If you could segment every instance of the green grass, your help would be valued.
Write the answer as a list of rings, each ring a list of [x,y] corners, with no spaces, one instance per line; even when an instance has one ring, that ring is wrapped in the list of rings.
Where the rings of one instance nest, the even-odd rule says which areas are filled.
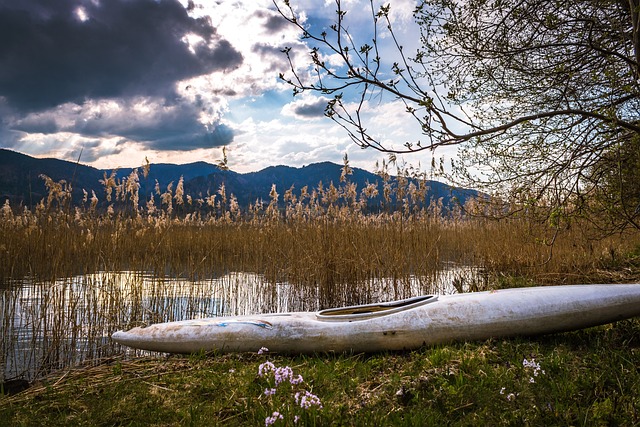
[[[265,418],[277,410],[284,416],[273,425],[294,425],[294,415],[303,416],[301,425],[341,425],[358,426],[381,425],[562,425],[590,426],[611,425],[629,426],[640,425],[640,318],[606,326],[550,336],[445,345],[425,348],[415,352],[297,356],[245,354],[180,357],[176,356],[113,361],[89,368],[73,370],[50,377],[22,393],[0,398],[0,417],[8,426],[55,425],[141,425],[265,425]],[[277,367],[289,366],[304,378],[303,384],[280,383],[273,396],[265,396],[264,389],[274,387],[273,378],[258,376],[259,365],[269,360]],[[305,389],[318,396],[323,407],[304,410],[294,403],[294,392]],[[534,368],[523,365],[524,358],[540,365],[537,377]]]

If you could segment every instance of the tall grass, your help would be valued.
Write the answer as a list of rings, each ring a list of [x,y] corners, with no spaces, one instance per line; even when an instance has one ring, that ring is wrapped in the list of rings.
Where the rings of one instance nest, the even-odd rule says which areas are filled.
[[[520,277],[525,284],[575,283],[602,280],[601,269],[638,246],[638,234],[618,235],[596,240],[590,238],[588,223],[553,225],[521,216],[497,221],[466,215],[462,209],[445,209],[440,200],[426,200],[426,183],[386,178],[380,189],[371,185],[359,190],[344,173],[342,183],[283,191],[273,187],[270,200],[258,201],[243,212],[232,194],[227,196],[224,185],[203,198],[184,194],[182,182],[151,195],[139,195],[138,175],[136,170],[122,182],[105,175],[103,201],[88,193],[80,206],[71,206],[70,187],[45,178],[50,194],[32,211],[6,203],[0,210],[0,274],[3,366],[16,367],[19,359],[33,373],[75,364],[79,358],[99,358],[117,353],[107,338],[115,328],[180,318],[220,314],[219,304],[211,295],[223,295],[222,300],[236,307],[223,313],[236,313],[242,297],[251,302],[254,310],[327,308],[335,305],[365,303],[380,297],[401,298],[416,292],[436,292],[443,273],[459,266],[471,267],[450,280],[458,291],[482,290],[506,285],[505,277]],[[383,194],[382,206],[372,212],[369,205],[376,194]],[[252,276],[228,275],[233,272],[252,272]],[[258,282],[250,285],[240,282],[250,277]],[[247,295],[248,289],[259,290],[259,295]]]

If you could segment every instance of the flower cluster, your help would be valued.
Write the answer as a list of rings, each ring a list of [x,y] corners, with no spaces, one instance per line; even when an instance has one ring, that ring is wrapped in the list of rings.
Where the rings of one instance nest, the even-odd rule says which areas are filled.
[[[522,363],[524,370],[530,370],[532,374],[529,378],[529,383],[534,383],[536,382],[535,378],[539,376],[540,374],[544,375],[545,371],[541,367],[539,363],[533,358],[530,359],[524,358]],[[506,388],[502,387],[500,391],[500,395],[506,395],[506,399],[509,401],[513,401],[518,395],[518,393],[506,393]]]
[[[282,419],[284,418],[282,414],[281,415],[278,411],[274,411],[271,416],[267,417],[265,420],[265,426],[267,427],[275,423],[278,419]]]
[[[269,372],[273,372],[276,387],[282,383],[287,381],[293,385],[301,384],[303,381],[302,375],[294,375],[292,368],[288,366],[282,367],[277,367],[271,362],[267,361],[259,365],[258,371],[258,375],[262,378],[266,376]]]
[[[313,406],[317,406],[320,410],[323,407],[319,397],[305,390],[304,393],[298,392],[295,395],[295,401],[298,405],[304,409],[308,409]]]
[[[259,365],[258,371],[258,375],[262,378],[266,376],[268,372],[270,372],[275,371],[276,367],[275,366],[272,362],[268,361],[265,362]]]
[[[287,389],[293,393],[295,405],[292,409],[306,411],[313,408],[319,409],[323,408],[320,398],[314,394],[306,390],[298,388],[304,381],[301,375],[296,375],[291,367],[287,366],[281,367],[276,367],[271,361],[265,361],[258,366],[258,376],[269,381],[270,385],[265,388],[264,395],[269,397],[269,401],[274,402],[280,386],[281,387],[288,383]],[[283,406],[271,413],[273,414],[265,419],[265,426],[269,426],[284,418],[281,410],[291,406],[286,404],[286,393],[280,392],[278,398],[280,402],[283,402]],[[303,418],[296,414],[293,420],[295,425]],[[259,350],[260,355],[269,351],[264,347]]]
[[[540,373],[545,374],[545,371],[541,369],[541,367],[539,363],[534,360],[536,359],[527,360],[526,357],[523,361],[523,367],[526,368],[532,369],[533,375],[529,380],[530,383],[535,383],[535,377],[537,377]]]

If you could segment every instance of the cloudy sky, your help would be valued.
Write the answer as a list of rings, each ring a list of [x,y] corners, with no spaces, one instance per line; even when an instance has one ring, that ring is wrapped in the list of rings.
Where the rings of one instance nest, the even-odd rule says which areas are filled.
[[[270,0],[0,0],[0,146],[35,156],[76,160],[82,149],[81,162],[101,168],[140,166],[147,156],[151,162],[185,163],[195,161],[214,162],[221,157],[221,147],[227,146],[230,168],[239,172],[255,171],[270,165],[300,166],[320,161],[340,162],[346,152],[352,165],[372,170],[376,160],[384,158],[380,153],[355,147],[343,130],[322,114],[327,100],[316,94],[292,95],[292,89],[278,79],[279,72],[287,72],[288,64],[280,49],[291,47],[298,60],[295,65],[302,74],[309,68],[304,56],[309,49],[297,30],[279,16]],[[366,113],[381,139],[394,142],[417,138],[419,128],[393,99],[377,99],[367,104]],[[332,24],[336,7],[333,0],[291,0],[311,30],[321,30]],[[372,27],[369,0],[342,0],[347,10],[349,30],[363,43],[370,42]],[[411,14],[416,0],[391,0],[393,21],[405,46],[414,46],[420,40]],[[404,157],[407,162],[429,164],[431,153]]]

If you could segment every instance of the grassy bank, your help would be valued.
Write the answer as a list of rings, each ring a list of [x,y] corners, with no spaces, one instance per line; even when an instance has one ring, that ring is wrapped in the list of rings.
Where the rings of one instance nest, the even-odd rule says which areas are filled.
[[[47,425],[265,425],[265,420],[276,412],[283,416],[272,425],[293,425],[297,415],[301,425],[574,425],[586,426],[615,425],[640,426],[640,320],[631,320],[581,331],[531,339],[497,340],[432,347],[413,352],[374,354],[288,356],[267,354],[147,358],[128,360],[112,360],[100,365],[48,377],[24,392],[0,398],[0,418],[10,426]],[[275,368],[291,367],[293,379],[300,375],[304,381],[284,381],[277,385],[265,362],[271,362]],[[319,398],[303,408],[300,404],[305,391]]]

